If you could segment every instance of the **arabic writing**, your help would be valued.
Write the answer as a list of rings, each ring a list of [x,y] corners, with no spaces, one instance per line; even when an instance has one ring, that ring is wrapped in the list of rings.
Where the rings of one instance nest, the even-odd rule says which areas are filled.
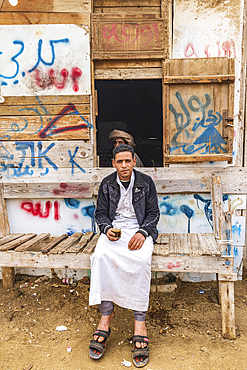
[[[174,117],[176,132],[171,140],[170,152],[173,152],[179,149],[181,151],[185,154],[192,154],[198,152],[201,154],[212,153],[217,153],[227,152],[227,147],[226,149],[227,142],[215,127],[220,125],[222,121],[222,115],[218,112],[213,113],[212,109],[207,110],[212,102],[209,94],[205,94],[205,103],[203,103],[198,96],[193,95],[188,99],[187,106],[182,96],[179,92],[175,92],[175,96],[180,106],[181,110],[176,109],[173,104],[169,103],[169,108]],[[192,112],[200,115],[195,118]]]

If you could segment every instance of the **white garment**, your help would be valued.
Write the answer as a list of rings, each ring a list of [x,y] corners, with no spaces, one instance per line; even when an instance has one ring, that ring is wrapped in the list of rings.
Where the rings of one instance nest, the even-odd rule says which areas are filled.
[[[139,311],[148,311],[151,274],[151,261],[153,249],[153,241],[151,236],[147,237],[141,249],[132,251],[128,250],[128,245],[129,241],[139,228],[133,229],[122,228],[122,233],[121,238],[117,241],[110,241],[104,233],[100,235],[95,251],[91,257],[91,278],[89,300],[89,306],[99,304],[103,301],[111,301],[122,307]]]
[[[151,274],[151,261],[153,249],[153,241],[151,236],[147,237],[141,249],[132,251],[128,250],[128,244],[133,235],[138,231],[139,227],[132,203],[132,190],[134,183],[134,173],[132,172],[131,182],[127,190],[123,187],[118,177],[117,181],[120,186],[120,198],[116,212],[116,218],[113,222],[113,227],[120,228],[122,233],[121,238],[117,241],[110,241],[105,234],[101,234],[94,252],[91,258],[91,278],[89,300],[89,305],[94,305],[99,304],[103,301],[111,301],[122,307],[138,311],[147,311],[149,302],[149,298]]]

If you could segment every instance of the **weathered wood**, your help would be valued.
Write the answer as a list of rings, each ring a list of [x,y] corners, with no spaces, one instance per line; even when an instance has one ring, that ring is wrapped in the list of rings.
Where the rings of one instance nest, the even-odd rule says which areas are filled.
[[[57,12],[57,13],[42,12],[38,13],[32,12],[13,12],[13,7],[11,12],[0,12],[0,25],[23,25],[28,24],[26,25],[35,24],[73,24],[85,26],[89,27],[90,23],[90,14],[82,13],[74,13],[76,12],[68,13],[61,13]],[[9,1],[5,0],[6,4]],[[21,1],[18,2],[21,3]]]
[[[51,9],[55,12],[72,12],[76,13],[81,12],[91,12],[91,0],[70,0],[66,1],[62,0],[53,0],[53,9]]]
[[[227,255],[231,255],[233,254],[232,247],[232,233],[231,216],[231,212],[221,212],[219,216],[219,238],[218,242],[220,246],[221,252],[222,254]]]
[[[15,280],[15,271],[13,267],[2,267],[1,270],[2,274],[3,286],[4,289],[9,289],[13,288]]]
[[[235,315],[234,298],[234,281],[219,281],[219,286],[221,291],[220,295],[221,299],[222,321],[222,336],[227,339],[236,339]]]
[[[90,96],[88,95],[72,95],[68,96],[60,95],[53,95],[51,96],[41,96],[37,97],[31,96],[6,96],[5,98],[5,102],[2,106],[21,106],[20,109],[24,109],[23,105],[24,106],[30,106],[35,105],[39,106],[54,105],[61,105],[63,106],[68,104],[69,103],[74,104],[76,107],[81,104],[86,105],[90,104]]]
[[[86,254],[90,254],[93,253],[94,249],[96,246],[99,236],[100,235],[96,234],[83,250],[82,253]]]
[[[12,184],[4,184],[4,194],[7,199],[13,199],[20,198],[24,199],[37,198],[41,199],[54,198],[91,198],[93,194],[92,193],[91,184],[82,182],[83,183],[64,183],[50,183],[42,184],[38,183]]]
[[[41,249],[42,254],[43,253],[47,253],[55,247],[61,242],[65,239],[68,238],[68,234],[64,234],[56,238]]]
[[[83,234],[84,233],[75,233],[64,240],[62,241],[53,248],[51,249],[50,253],[56,254],[60,254],[64,253],[67,249],[75,244],[80,239]]]
[[[96,69],[95,72],[95,79],[121,79],[119,80],[128,79],[161,79],[162,77],[162,69],[160,68],[132,68],[134,69],[129,68],[127,69]]]
[[[26,251],[31,247],[32,247],[39,242],[43,241],[49,237],[51,235],[48,233],[43,233],[39,235],[26,242],[22,244],[14,250],[19,252]]]
[[[203,83],[233,83],[235,80],[235,75],[218,75],[214,76],[195,76],[191,77],[187,76],[165,76],[163,80],[164,85],[165,84],[182,84]]]
[[[0,107],[0,116],[22,116],[26,114],[30,116],[37,116],[37,105],[31,104],[26,108],[22,106],[15,106],[11,105],[1,104]],[[51,116],[60,114],[58,113],[64,109],[64,105],[56,105],[54,104],[50,105],[46,104],[48,105],[42,105],[42,110],[41,115],[38,116],[43,118],[44,120],[47,116],[47,115]],[[75,107],[79,115],[86,115],[88,116],[90,112],[90,105],[88,104],[77,104]]]
[[[153,6],[160,7],[160,0],[151,0],[153,1],[147,0],[94,0],[94,7],[102,7],[100,8],[107,7],[124,7],[122,6],[136,7],[138,6],[139,8],[144,7],[149,7],[151,3],[152,5]]]
[[[45,122],[43,122],[40,116],[20,116],[22,117],[15,116],[11,117],[7,116],[0,116],[0,135],[4,137],[8,133],[9,140],[38,140],[42,139],[49,140],[89,140],[89,127],[88,129],[89,116],[84,114],[83,118],[88,122],[86,122],[77,114],[72,115],[66,114],[67,115],[45,116]],[[12,129],[13,125],[15,125],[20,129],[18,131]],[[25,125],[27,121],[29,125]],[[41,128],[43,123],[43,128]]]
[[[86,168],[93,167],[93,144],[77,140],[69,141],[43,141],[39,140],[38,142],[31,142],[26,143],[22,141],[17,143],[12,141],[8,142],[1,142],[0,156],[3,152],[14,154],[12,159],[10,160],[9,156],[3,154],[0,158],[0,164],[7,165],[11,162],[11,165],[18,168],[24,159],[26,166],[29,162],[30,168],[35,166],[33,164],[38,165],[38,161],[42,161],[46,168],[54,168],[55,165],[58,168],[71,168],[71,157],[73,156],[74,161],[82,168]],[[43,154],[45,152],[50,161],[46,161]]]
[[[70,247],[66,250],[66,253],[77,253],[83,250],[83,249],[93,237],[95,232],[89,231],[82,236],[78,243]]]
[[[18,233],[20,234],[11,234],[4,237],[0,239],[0,245],[2,245],[8,242],[16,239],[26,234],[22,233]]]
[[[9,242],[1,246],[0,247],[0,251],[5,251],[13,249],[33,238],[38,234],[33,233],[29,233],[19,238]]]
[[[185,163],[196,162],[215,161],[231,161],[233,156],[233,154],[205,154],[200,155],[165,155],[165,160],[170,163]]]
[[[221,213],[223,212],[223,208],[222,189],[222,185],[221,180],[219,176],[211,178],[211,185],[212,205],[212,210],[213,226],[214,234],[217,239],[219,239],[220,235],[220,221],[219,223]]]

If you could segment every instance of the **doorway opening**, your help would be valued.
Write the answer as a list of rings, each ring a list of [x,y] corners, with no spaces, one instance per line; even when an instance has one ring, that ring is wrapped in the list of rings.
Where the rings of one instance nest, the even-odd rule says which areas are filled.
[[[162,79],[146,79],[144,80],[95,80],[95,87],[97,91],[98,101],[98,115],[96,118],[97,140],[97,154],[99,157],[99,167],[111,167],[113,144],[109,139],[110,132],[115,129],[125,131],[132,135],[136,143],[135,151],[141,159],[145,167],[163,167],[163,146],[162,91]]]

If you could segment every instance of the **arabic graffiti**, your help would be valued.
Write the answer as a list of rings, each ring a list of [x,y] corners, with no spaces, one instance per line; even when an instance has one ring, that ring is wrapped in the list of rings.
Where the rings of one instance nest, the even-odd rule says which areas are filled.
[[[174,120],[176,132],[171,139],[170,148],[170,152],[182,151],[185,155],[197,153],[200,154],[228,152],[226,147],[227,142],[215,127],[219,126],[222,121],[222,115],[218,112],[213,113],[212,109],[207,110],[212,102],[209,94],[205,94],[205,102],[203,103],[198,96],[193,95],[188,99],[187,106],[182,96],[179,92],[174,93],[180,109],[176,109],[174,105],[170,103],[169,108],[174,117]],[[196,118],[192,114],[191,112],[198,114]]]
[[[34,169],[38,169],[40,175],[44,176],[48,174],[51,168],[56,171],[58,170],[58,166],[50,156],[50,151],[53,150],[53,157],[56,158],[55,152],[56,154],[56,143],[54,142],[50,143],[44,150],[42,141],[37,142],[29,141],[15,141],[15,149],[16,153],[11,154],[9,152],[4,146],[2,141],[1,146],[4,151],[2,154],[0,151],[0,157],[2,161],[0,164],[0,175],[9,178],[20,177],[28,175],[33,177],[34,173]],[[86,171],[76,162],[75,157],[79,148],[77,145],[72,157],[69,149],[68,151],[69,161],[71,165],[71,175],[73,176],[75,166],[80,169],[81,173]],[[15,154],[19,161],[15,160]]]
[[[57,73],[52,69],[48,70],[47,74],[42,72],[36,68],[35,73],[35,77],[36,85],[41,88],[44,89],[50,88],[54,86],[58,89],[60,90],[65,89],[67,85],[68,79],[70,76],[73,83],[73,88],[72,86],[73,91],[78,92],[79,88],[78,79],[82,76],[82,72],[79,67],[75,67],[71,69],[71,73],[70,75],[68,70],[64,68],[60,72],[61,77],[59,76],[59,72]]]
[[[210,44],[205,45],[204,50],[204,54],[208,57],[226,57],[230,58],[232,57],[236,58],[236,46],[234,40],[230,38],[230,39],[222,42],[219,40],[216,41],[216,45]],[[188,42],[184,49],[184,57],[189,58],[199,58],[202,53],[202,49],[198,51],[196,47],[192,42]]]
[[[37,216],[41,218],[47,218],[50,216],[52,207],[54,207],[54,221],[58,221],[61,217],[59,213],[60,204],[58,201],[54,201],[54,204],[50,201],[46,201],[44,208],[42,202],[33,203],[35,202],[28,200],[30,201],[23,201],[21,204],[21,209],[22,209],[27,212],[32,214],[33,216]]]

